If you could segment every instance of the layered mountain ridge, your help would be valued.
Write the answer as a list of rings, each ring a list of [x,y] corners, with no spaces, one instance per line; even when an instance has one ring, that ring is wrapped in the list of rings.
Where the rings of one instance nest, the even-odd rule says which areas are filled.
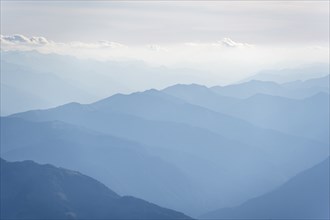
[[[53,165],[40,165],[32,161],[14,162],[9,162],[1,159],[1,219],[190,219],[189,217],[181,213],[168,209],[162,208],[158,206],[136,198],[128,196],[120,196],[101,183],[93,179],[78,172],[52,166]]]
[[[321,162],[329,156],[329,97],[328,76],[308,80],[282,84],[270,82],[254,81],[224,87],[210,88],[196,84],[179,84],[160,90],[153,89],[126,95],[117,94],[90,104],[82,104],[75,102],[48,109],[27,111],[1,118],[1,157],[10,161],[32,160],[38,163],[48,163],[78,171],[98,180],[121,195],[129,195],[140,198],[164,207],[184,212],[194,217],[210,211],[226,207],[235,207],[252,198],[256,198],[282,186],[290,179]]]
[[[254,219],[329,219],[329,157],[327,159],[313,167],[295,176],[287,182],[275,190],[259,197],[250,200],[237,207],[220,209],[201,216],[202,219],[239,219],[243,218]]]

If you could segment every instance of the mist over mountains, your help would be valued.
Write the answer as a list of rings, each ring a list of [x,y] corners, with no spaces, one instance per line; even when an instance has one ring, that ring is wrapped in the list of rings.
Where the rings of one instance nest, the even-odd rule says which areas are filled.
[[[327,75],[329,72],[329,65],[327,64],[316,63],[307,67],[301,68],[286,68],[279,70],[267,70],[261,71],[255,75],[251,77],[249,77],[243,80],[244,81],[256,80],[265,81],[271,81],[284,84],[294,82],[297,80],[300,81],[305,81],[310,79],[312,74],[315,78],[318,78]]]
[[[80,61],[74,58],[55,55],[45,55],[34,52],[2,52],[1,108],[2,114],[1,121],[1,158],[10,161],[30,160],[43,164],[49,164],[80,172],[103,183],[116,194],[116,198],[136,197],[154,204],[183,213],[191,217],[234,218],[258,217],[265,218],[296,218],[325,216],[321,214],[305,199],[313,195],[321,200],[318,204],[327,207],[328,201],[321,196],[327,194],[325,187],[316,184],[323,183],[330,172],[321,163],[329,157],[329,72],[307,69],[300,79],[296,73],[292,82],[273,80],[269,78],[255,79],[225,86],[206,86],[199,84],[192,84],[182,77],[173,86],[167,75],[189,70],[173,70],[165,68],[151,68],[139,62],[133,64],[116,62],[101,63],[96,61]],[[147,204],[143,201],[136,206],[140,212],[146,204],[147,213],[159,214],[162,218],[168,214],[172,217],[185,215]],[[60,209],[60,218],[66,218],[63,209],[79,214],[82,210],[73,208],[77,204],[71,203],[60,204],[62,200],[55,199]],[[11,194],[0,198],[13,201],[9,209],[15,213],[27,204],[23,202],[15,206],[16,201]],[[290,215],[286,207],[274,204],[281,203],[282,197],[294,211]],[[45,187],[45,200],[52,198],[53,188]],[[164,83],[146,91],[156,78]],[[131,201],[121,203],[125,208],[135,206],[136,199]],[[145,213],[135,212],[134,218],[147,218]],[[98,197],[100,203],[113,204],[110,200]],[[114,93],[126,87],[128,94]],[[48,180],[32,177],[48,186]],[[41,200],[32,200],[30,205],[37,206]],[[40,165],[24,161],[38,170]],[[112,73],[123,75],[112,80]],[[317,168],[317,175],[306,175]],[[299,186],[304,183],[309,190],[305,191]],[[123,212],[117,215],[121,218],[128,218]],[[5,170],[0,175],[12,175]],[[1,161],[7,167],[12,163]],[[18,216],[30,217],[24,212]],[[14,198],[27,202],[22,197]],[[129,93],[133,89],[141,92]],[[100,83],[94,85],[92,79]],[[93,215],[82,214],[88,218]],[[75,81],[79,75],[81,81]],[[139,84],[139,88],[130,85]],[[193,83],[195,78],[189,78]],[[22,179],[16,179],[20,184]],[[20,164],[15,162],[11,166]]]
[[[259,219],[269,219],[273,218],[280,219],[298,219],[329,219],[329,157],[327,159],[313,167],[299,174],[275,190],[264,195],[250,200],[235,208],[227,208],[214,211],[207,214],[202,217],[208,219],[248,218]]]
[[[1,219],[101,219],[191,219],[181,213],[160,207],[137,198],[126,196],[122,197],[99,182],[78,172],[55,167],[51,165],[41,165],[37,164],[32,161],[14,162],[9,162],[1,159]]]
[[[248,219],[253,220],[277,219],[288,220],[330,220],[329,168],[330,146],[330,122],[329,1],[67,1],[0,1],[1,27],[0,46],[0,220],[62,220],[67,219],[106,220],[110,219],[145,220],[175,219],[224,220]]]
[[[119,61],[110,61],[104,62],[88,59],[78,59],[72,56],[67,56],[55,54],[43,54],[36,51],[1,51],[1,87],[4,92],[1,93],[1,115],[7,115],[18,112],[25,111],[32,109],[47,108],[53,107],[73,101],[83,103],[89,103],[116,93],[130,93],[136,91],[142,91],[148,88],[162,88],[175,82],[188,83],[196,81],[204,81],[208,78],[203,76],[203,72],[192,69],[182,68],[168,68],[164,66],[156,67],[150,66],[139,60]]]
[[[105,61],[98,61],[90,59],[78,59],[72,56],[59,55],[54,53],[48,54],[43,54],[36,51],[7,51],[1,50],[1,114],[2,116],[33,109],[43,109],[53,107],[69,102],[90,103],[117,93],[122,93],[127,94],[138,91],[144,91],[151,88],[160,89],[179,83],[184,84],[196,83],[211,86],[215,86],[214,90],[220,89],[222,95],[236,95],[231,93],[232,86],[221,88],[219,85],[227,82],[221,77],[227,73],[210,73],[206,71],[198,70],[191,68],[179,68],[160,66],[151,66],[139,60]],[[287,70],[269,70],[268,72],[273,73],[272,78],[269,77],[259,78],[266,73],[260,73],[247,80],[256,80],[277,81],[288,75],[292,79],[288,81],[301,80],[305,81],[309,79],[322,77],[328,74],[328,64],[321,63],[307,65],[304,67]],[[241,85],[239,90],[233,89],[238,95],[246,97],[250,96],[259,91],[267,94],[282,95],[288,96],[294,98],[300,97],[301,98],[314,94],[321,91],[327,92],[326,88],[322,84],[320,88],[312,87],[302,88],[299,91],[293,90],[288,84],[286,89],[280,88],[276,88],[280,85],[265,85],[263,81],[258,85],[254,85],[250,88],[245,88]],[[215,80],[209,80],[212,75]],[[254,87],[257,91],[251,91]],[[249,87],[250,82],[245,86]]]

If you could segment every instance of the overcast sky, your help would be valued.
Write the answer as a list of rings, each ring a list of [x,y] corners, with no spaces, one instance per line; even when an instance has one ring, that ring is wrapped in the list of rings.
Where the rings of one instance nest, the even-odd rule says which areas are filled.
[[[133,2],[109,1],[103,2],[81,1],[37,2],[1,1],[1,33],[8,35],[20,33],[29,36],[41,36],[58,41],[84,41],[109,40],[129,44],[162,43],[171,43],[197,41],[215,41],[228,36],[239,41],[249,42],[253,44],[318,43],[328,43],[329,25],[329,1],[231,1],[191,2],[187,1]]]
[[[51,52],[98,59],[137,59],[158,65],[187,66],[217,72],[236,72],[241,71],[252,72],[267,68],[284,68],[291,65],[299,65],[304,63],[325,62],[329,61],[329,1],[177,1],[160,1],[156,2],[146,1],[42,1],[1,1],[1,49],[34,49],[44,52]]]

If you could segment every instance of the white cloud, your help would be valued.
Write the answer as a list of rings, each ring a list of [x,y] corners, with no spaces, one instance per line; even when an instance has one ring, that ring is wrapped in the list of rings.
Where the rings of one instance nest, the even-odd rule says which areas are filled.
[[[116,42],[109,41],[103,40],[104,41],[99,41],[98,44],[103,47],[107,47],[114,48],[124,47],[124,45]]]
[[[1,42],[6,43],[26,43],[30,42],[29,38],[26,37],[22,35],[20,35],[16,34],[18,35],[6,36],[1,35]]]
[[[263,69],[284,68],[295,66],[306,63],[319,62],[328,62],[329,58],[329,50],[328,45],[313,45],[291,46],[286,45],[282,46],[276,45],[253,45],[249,43],[239,42],[228,37],[218,41],[210,42],[196,42],[164,44],[127,45],[107,40],[91,42],[71,41],[73,42],[58,42],[47,39],[44,37],[28,37],[18,34],[7,36],[1,34],[1,50],[36,50],[42,53],[54,53],[64,55],[69,55],[81,58],[100,60],[138,60],[143,61],[150,65],[157,66],[164,65],[170,67],[179,67],[196,69],[206,71],[216,75],[225,75],[230,80],[248,74],[259,71]],[[214,77],[210,75],[210,79]]]
[[[234,40],[242,39],[255,44],[289,44],[317,44],[329,42],[329,1],[155,1],[138,2],[132,1],[76,1],[72,2],[58,1],[1,1],[1,33],[24,33],[29,36],[38,33],[62,41],[67,39],[80,41],[84,42],[101,37],[107,39],[111,38],[115,42],[119,41],[127,44],[172,43],[178,43],[194,41],[213,42],[217,41],[219,36],[227,35]]]
[[[66,43],[60,42],[56,42],[49,40],[44,37],[39,36],[30,38],[20,34],[13,35],[7,35],[9,36],[1,35],[2,49],[9,49],[13,48],[16,49],[20,46],[25,46],[23,47],[31,46],[31,49],[36,46],[44,46],[46,47],[50,45],[57,47],[65,46],[75,48],[93,49],[110,48],[114,49],[117,48],[127,48],[128,46],[120,43],[106,40],[103,40],[95,42],[88,43],[84,42],[76,41]],[[184,43],[183,45],[194,47],[217,47],[215,48],[227,47],[232,48],[236,47],[242,48],[255,46],[247,43],[236,42],[229,38],[223,38],[221,41],[208,43],[204,43],[192,42]],[[170,50],[163,46],[156,44],[149,44],[145,46],[152,51],[158,51],[166,52]]]
[[[33,37],[29,38],[23,35],[18,34],[14,34],[14,35],[7,36],[1,35],[1,44],[10,45],[27,45],[36,46],[45,45],[53,43],[52,41],[48,41],[45,37]]]
[[[168,50],[168,49],[159,45],[153,44],[149,45],[147,45],[147,49],[148,48],[153,51],[158,51],[167,52]]]
[[[30,43],[40,45],[46,45],[52,43],[54,43],[49,41],[45,38],[43,37],[33,37],[31,38],[30,39]]]
[[[30,48],[32,49],[36,49],[33,47],[44,47],[46,48],[51,45],[53,48],[56,47],[61,47],[66,46],[64,47],[81,48],[89,49],[112,48],[120,48],[126,46],[124,45],[116,42],[108,41],[104,40],[92,43],[79,42],[77,41],[66,43],[50,41],[44,37],[39,36],[35,37],[35,36],[30,38],[20,34],[15,34],[13,35],[1,35],[0,39],[1,43],[1,49],[6,49],[8,50],[13,49],[17,50],[21,46],[26,49]]]
[[[223,40],[218,43],[220,43],[225,46],[228,47],[251,47],[255,45],[244,43],[242,43],[236,42],[229,38],[224,38]]]
[[[228,38],[226,37],[219,41],[215,42],[207,43],[189,42],[185,43],[184,45],[191,47],[198,47],[203,48],[201,47],[208,48],[215,48],[219,49],[232,48],[251,48],[255,46],[256,45],[246,43],[238,42],[235,41],[230,38]]]
[[[76,41],[68,43],[62,43],[62,45],[65,45],[69,47],[76,48],[93,49],[111,48],[112,49],[125,47],[125,45],[115,42],[108,41],[104,40],[92,43],[90,43],[80,42]]]

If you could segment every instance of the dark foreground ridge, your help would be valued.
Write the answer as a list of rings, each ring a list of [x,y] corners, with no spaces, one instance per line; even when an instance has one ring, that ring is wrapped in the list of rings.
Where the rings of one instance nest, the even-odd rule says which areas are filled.
[[[120,196],[101,183],[94,179],[77,172],[48,165],[40,165],[32,161],[14,162],[7,162],[1,158],[1,219],[190,219],[189,217],[179,212],[164,208],[158,206],[140,199],[129,196]]]

